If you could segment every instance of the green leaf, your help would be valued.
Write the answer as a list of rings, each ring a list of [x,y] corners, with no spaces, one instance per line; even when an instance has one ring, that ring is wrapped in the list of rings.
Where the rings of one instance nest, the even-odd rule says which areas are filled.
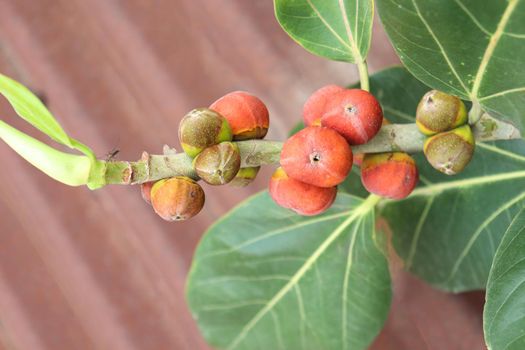
[[[44,133],[55,141],[67,146],[78,150],[88,156],[93,164],[97,161],[93,152],[90,148],[76,140],[69,137],[43,103],[28,88],[16,81],[4,75],[0,74],[0,93],[8,100],[19,116]]]
[[[525,0],[493,1],[467,0],[377,0],[378,8],[381,19],[393,45],[404,64],[412,74],[429,86],[458,96],[466,100],[479,102],[483,108],[495,117],[502,117],[514,122],[519,127],[525,126],[525,72],[522,68],[525,64]]]
[[[85,156],[73,155],[59,151],[21,132],[0,120],[0,139],[4,140],[11,148],[30,163],[52,178],[65,184],[73,186],[87,185],[91,167],[91,163],[89,158]]]
[[[484,326],[485,338],[489,348],[495,350],[503,349],[514,350],[521,350],[525,348],[525,315],[523,311],[525,306],[525,210],[522,209],[515,217],[505,234],[497,250],[490,273],[487,288],[486,303],[484,311]]]
[[[437,287],[455,292],[484,288],[486,283],[494,252],[510,220],[525,201],[525,142],[521,140],[493,143],[478,143],[473,160],[464,172],[455,176],[444,175],[431,168],[421,154],[415,155],[420,175],[420,185],[409,198],[401,201],[386,201],[380,204],[382,216],[386,218],[393,231],[393,244],[398,254],[404,259],[407,269]],[[428,89],[402,68],[393,68],[381,72],[371,77],[371,90],[379,99],[385,112],[385,116],[393,122],[414,122],[413,114],[419,100]]]
[[[276,18],[287,33],[299,44],[311,53],[334,60],[356,63],[365,61],[370,45],[374,8],[373,0],[274,0]]]
[[[27,88],[18,82],[0,74],[0,93],[8,100],[19,116],[50,137],[54,140],[69,147],[73,147],[71,140],[56,120],[40,100]]]
[[[376,235],[374,228],[374,206],[379,198],[372,196],[366,200],[340,193],[334,206],[323,215],[314,217],[302,217],[275,205],[266,192],[249,199],[220,220],[206,233],[196,252],[187,287],[187,296],[190,307],[203,335],[211,345],[226,349],[365,349],[381,329],[388,312],[391,295],[389,273],[382,242]]]

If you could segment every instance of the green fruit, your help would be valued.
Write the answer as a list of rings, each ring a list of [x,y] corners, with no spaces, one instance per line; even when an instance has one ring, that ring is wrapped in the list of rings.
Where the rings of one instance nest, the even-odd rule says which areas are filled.
[[[260,167],[248,167],[246,168],[241,168],[235,177],[230,183],[230,185],[238,187],[244,187],[248,185],[254,181],[260,169]]]
[[[418,105],[416,113],[416,123],[420,131],[426,135],[433,135],[440,132],[447,131],[466,124],[468,117],[465,105],[459,98],[433,89],[425,94]]]
[[[445,132],[440,133],[429,138],[425,141],[424,148],[424,153],[427,159],[432,166],[439,171],[448,175],[453,175],[462,171],[468,164],[472,158],[475,147],[475,138],[469,125],[465,125],[458,128]]]
[[[203,151],[194,159],[193,164],[195,170],[197,174],[202,180],[211,185],[223,185],[233,180],[239,171],[241,162],[240,152],[238,146],[231,142],[224,142],[207,148]]]
[[[231,128],[226,119],[218,113],[208,108],[200,108],[190,111],[181,121],[179,127],[179,140],[184,151],[191,157],[195,157],[206,148],[224,141],[231,141],[233,137]]]

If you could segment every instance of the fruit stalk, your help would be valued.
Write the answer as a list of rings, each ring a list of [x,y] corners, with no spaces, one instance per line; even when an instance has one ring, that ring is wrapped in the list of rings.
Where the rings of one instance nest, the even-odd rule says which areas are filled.
[[[153,155],[144,154],[141,160],[135,162],[98,160],[101,170],[98,176],[103,178],[104,184],[137,184],[175,176],[185,176],[195,179],[199,179],[192,167],[192,159],[182,152],[177,154]],[[353,154],[368,153],[378,153],[400,151],[408,153],[422,152],[426,137],[418,131],[416,124],[392,124],[383,126],[377,135],[368,144],[352,147]],[[253,167],[278,163],[283,143],[275,141],[254,140],[236,142],[240,150],[241,156],[241,167]],[[517,139],[521,138],[519,130],[510,124],[496,119],[484,114],[476,124],[471,127],[477,142],[488,141]]]

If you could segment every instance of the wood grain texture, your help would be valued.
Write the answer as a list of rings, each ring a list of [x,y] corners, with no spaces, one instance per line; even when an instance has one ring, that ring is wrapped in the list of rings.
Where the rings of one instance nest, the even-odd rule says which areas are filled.
[[[178,148],[176,131],[179,120],[189,109],[208,105],[226,92],[241,89],[255,93],[267,103],[272,116],[270,138],[282,140],[291,126],[300,119],[302,104],[312,91],[328,83],[345,84],[356,81],[356,70],[348,64],[330,62],[308,54],[285,35],[273,17],[271,1],[152,0],[1,0],[0,5],[0,71],[21,81],[46,97],[50,107],[68,132],[89,145],[102,157],[116,147],[121,159],[137,159],[143,150],[159,153],[164,143]],[[0,173],[0,349],[208,349],[191,317],[184,300],[184,283],[195,246],[206,227],[242,199],[266,186],[272,169],[263,169],[255,184],[243,190],[206,187],[207,201],[204,211],[194,220],[180,224],[163,223],[141,199],[138,188],[114,187],[92,192],[86,189],[65,187],[47,178],[15,155],[8,147],[0,143],[0,157],[4,166]],[[456,296],[440,293],[399,271],[396,275],[394,306],[387,325],[372,349],[476,349],[482,347],[480,294]],[[369,61],[372,72],[398,62],[377,22]],[[1,118],[31,135],[40,136],[16,117],[3,98],[0,102]],[[452,330],[451,317],[457,320]]]

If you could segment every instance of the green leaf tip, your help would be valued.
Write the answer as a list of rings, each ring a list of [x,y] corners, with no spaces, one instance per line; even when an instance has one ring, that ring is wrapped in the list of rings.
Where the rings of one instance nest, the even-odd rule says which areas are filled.
[[[1,127],[1,138],[25,159],[51,177],[66,184],[74,186],[87,184],[91,188],[98,188],[104,185],[98,180],[93,180],[94,177],[101,179],[100,173],[95,170],[100,167],[97,163],[96,156],[90,148],[78,141],[69,137],[55,118],[38,97],[22,84],[0,73],[0,92],[8,101],[20,117],[55,141],[83,153],[87,157],[72,155],[58,151],[2,122]],[[92,168],[94,174],[89,175]]]
[[[19,116],[50,137],[54,140],[69,147],[73,147],[71,140],[53,116],[41,101],[30,90],[20,83],[4,75],[0,74],[0,93],[8,100]]]
[[[78,141],[69,137],[55,118],[47,108],[33,92],[22,84],[4,75],[0,74],[0,92],[8,101],[20,117],[48,136],[55,141],[64,145],[82,152],[94,162],[96,157],[91,149]]]

